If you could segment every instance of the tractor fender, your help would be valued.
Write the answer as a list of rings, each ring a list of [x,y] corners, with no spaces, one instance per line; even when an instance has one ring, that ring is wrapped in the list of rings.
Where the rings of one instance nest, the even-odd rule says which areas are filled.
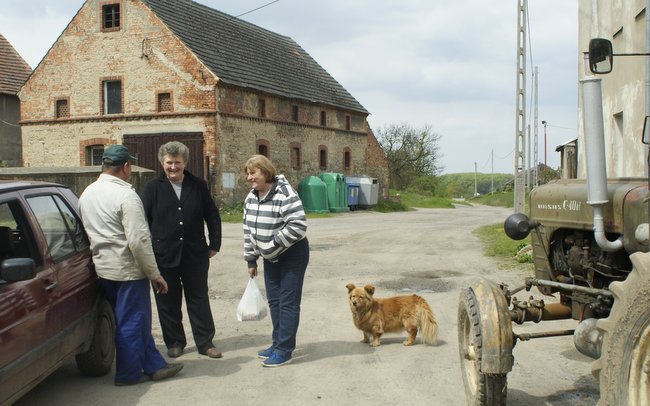
[[[500,288],[494,283],[483,278],[473,289],[478,304],[480,317],[480,328],[482,339],[482,360],[480,364],[480,371],[487,374],[506,374],[512,370],[514,359],[512,352],[514,340],[513,339],[512,322],[506,299]]]

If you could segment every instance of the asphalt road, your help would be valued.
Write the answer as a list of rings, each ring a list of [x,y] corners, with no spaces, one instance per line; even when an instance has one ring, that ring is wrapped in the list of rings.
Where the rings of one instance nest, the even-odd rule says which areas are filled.
[[[73,361],[65,365],[19,401],[17,405],[259,405],[466,405],[457,344],[457,314],[459,291],[482,277],[516,286],[528,275],[524,269],[501,270],[496,261],[483,255],[481,243],[471,232],[481,225],[502,222],[512,210],[482,206],[460,206],[455,209],[425,209],[404,213],[385,214],[362,211],[335,214],[332,218],[309,220],[308,234],[311,246],[311,258],[305,282],[298,344],[292,364],[272,369],[262,368],[256,352],[270,344],[270,318],[254,322],[237,322],[236,307],[247,282],[246,266],[242,258],[242,230],[239,224],[224,224],[223,250],[212,260],[209,283],[217,333],[215,345],[224,352],[224,359],[214,360],[197,354],[187,327],[189,344],[186,353],[178,359],[185,364],[184,371],[170,380],[127,387],[114,387],[112,374],[99,378],[87,378],[79,376]],[[598,386],[590,371],[591,360],[576,351],[570,337],[556,337],[519,343],[514,350],[515,365],[508,377],[508,405],[594,405],[598,398]],[[441,325],[438,346],[425,346],[419,341],[412,347],[403,347],[404,334],[385,335],[380,346],[374,349],[360,342],[361,334],[352,324],[345,285],[350,282],[360,285],[373,284],[379,297],[416,292],[428,300]],[[573,320],[539,325],[517,327],[516,332],[574,328]],[[154,336],[164,354],[158,322],[154,319]]]

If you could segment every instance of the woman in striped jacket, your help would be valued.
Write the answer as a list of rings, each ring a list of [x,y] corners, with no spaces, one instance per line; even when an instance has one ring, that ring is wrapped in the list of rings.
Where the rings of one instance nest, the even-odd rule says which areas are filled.
[[[247,179],[252,188],[245,199],[243,220],[244,238],[244,257],[248,265],[248,272],[251,277],[257,276],[257,259],[263,257],[265,288],[273,327],[271,347],[258,352],[258,356],[264,360],[263,366],[270,367],[280,366],[289,362],[296,345],[296,337],[299,321],[303,281],[309,258],[309,245],[306,236],[307,224],[304,210],[299,196],[283,175],[278,175],[275,168],[269,159],[262,155],[255,155],[246,162],[244,167]]]

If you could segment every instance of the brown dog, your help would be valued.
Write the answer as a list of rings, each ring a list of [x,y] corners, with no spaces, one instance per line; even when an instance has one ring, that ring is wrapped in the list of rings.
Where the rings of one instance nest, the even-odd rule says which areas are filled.
[[[438,325],[435,317],[425,299],[415,294],[409,295],[375,299],[373,296],[375,289],[373,285],[367,285],[363,288],[357,287],[351,283],[346,286],[348,290],[350,307],[355,326],[363,332],[363,342],[375,347],[380,345],[380,338],[384,333],[397,332],[404,330],[408,333],[408,338],[402,343],[406,346],[412,345],[419,329],[424,342],[434,346],[437,342]]]

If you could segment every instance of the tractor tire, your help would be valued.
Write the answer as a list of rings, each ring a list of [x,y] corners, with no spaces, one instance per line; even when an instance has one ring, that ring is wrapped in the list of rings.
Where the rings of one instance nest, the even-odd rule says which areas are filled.
[[[610,289],[614,296],[614,304],[608,317],[597,321],[597,327],[604,332],[601,356],[593,365],[592,371],[599,381],[600,389],[600,399],[598,404],[604,406],[616,405],[639,406],[650,404],[650,253],[636,253],[630,256],[634,268],[625,281],[611,283]]]
[[[481,371],[483,336],[481,330],[479,305],[474,292],[469,287],[461,291],[458,315],[458,339],[461,362],[461,368],[468,405],[500,406],[506,404],[507,392],[507,374],[486,374]]]
[[[116,324],[113,311],[109,303],[105,299],[99,304],[99,313],[90,347],[86,352],[76,355],[75,359],[78,367],[82,374],[88,376],[102,376],[106,374],[111,370],[115,354],[115,332]]]

